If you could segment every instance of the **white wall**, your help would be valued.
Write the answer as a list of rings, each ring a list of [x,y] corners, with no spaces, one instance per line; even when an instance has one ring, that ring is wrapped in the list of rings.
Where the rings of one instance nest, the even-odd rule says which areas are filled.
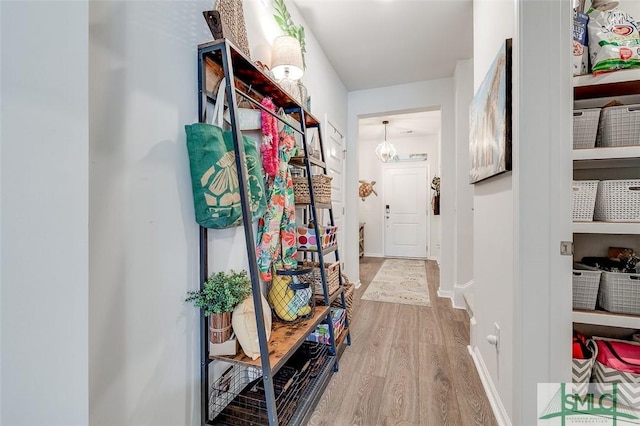
[[[91,2],[90,15],[90,158],[90,237],[90,385],[91,423],[97,425],[195,425],[200,423],[198,311],[183,302],[186,291],[198,287],[198,229],[195,222],[183,125],[197,121],[197,44],[212,39],[200,12],[213,8],[210,0],[177,2]],[[312,97],[312,112],[322,121],[326,113],[336,125],[346,129],[347,93],[311,33],[307,31],[307,70],[304,80]],[[245,15],[253,60],[267,60],[269,51],[268,45],[279,32],[273,21],[273,10],[258,0],[245,0]],[[247,267],[244,233],[238,229],[210,232],[209,250],[212,270]],[[295,22],[303,24],[293,6],[288,5]]]
[[[4,2],[0,3],[1,16],[0,24],[2,65],[0,89],[2,93],[1,127],[2,155],[0,166],[2,215],[0,225],[2,253],[0,264],[1,296],[0,321],[2,338],[0,424],[13,426],[50,425],[88,425],[88,255],[88,116],[87,112],[88,86],[88,2]]]
[[[384,164],[378,160],[375,154],[375,149],[381,140],[373,139],[367,140],[361,139],[359,145],[359,173],[360,179],[377,182],[374,188],[378,194],[369,196],[363,202],[359,197],[358,208],[359,222],[365,222],[365,256],[384,256],[383,238],[384,234],[384,196],[383,192],[384,184]],[[395,167],[412,166],[427,164],[431,175],[427,179],[429,183],[433,176],[439,172],[439,147],[440,143],[438,133],[419,137],[408,135],[397,135],[393,137],[393,144],[401,158],[406,158],[413,153],[428,153],[428,158],[427,162],[392,163]],[[429,212],[430,229],[429,256],[439,258],[440,254],[440,215],[434,216],[430,206],[425,206]],[[428,185],[427,199],[430,203],[433,192]]]
[[[570,381],[571,292],[570,281],[571,257],[559,254],[560,240],[571,240],[569,181],[571,177],[571,108],[571,80],[570,71],[571,15],[570,2],[483,1],[475,0],[474,6],[474,81],[477,89],[504,38],[513,37],[513,173],[500,176],[474,186],[474,300],[477,325],[472,331],[472,342],[485,366],[490,380],[497,390],[496,398],[500,400],[513,424],[532,424],[536,422],[536,383]],[[499,352],[484,337],[494,333],[494,321],[501,326]],[[540,22],[546,22],[545,32],[540,31]],[[540,67],[540,63],[553,63],[552,67]]]
[[[353,164],[359,159],[360,149],[358,135],[358,118],[370,116],[377,116],[389,113],[414,112],[422,110],[441,108],[442,118],[441,141],[441,166],[442,170],[441,201],[441,281],[440,288],[442,295],[451,296],[453,292],[453,243],[455,184],[455,102],[453,78],[442,79],[352,92],[349,93],[348,130],[347,143],[347,164]],[[358,190],[358,181],[362,175],[359,169],[361,164],[357,167],[348,167],[346,177],[346,194],[347,204],[346,227],[349,232],[346,236],[347,254],[347,272],[349,276],[359,276],[357,269],[357,252],[351,249],[359,244],[357,239],[358,209],[353,203],[362,202],[357,198]]]
[[[456,218],[454,260],[455,264],[454,273],[454,283],[456,287],[463,288],[473,280],[473,273],[473,186],[469,184],[469,106],[473,96],[473,61],[469,59],[457,62],[454,78],[455,84],[456,127],[455,131],[456,143],[455,159],[456,163],[456,191],[455,212]],[[458,298],[457,306],[464,306],[463,301]]]

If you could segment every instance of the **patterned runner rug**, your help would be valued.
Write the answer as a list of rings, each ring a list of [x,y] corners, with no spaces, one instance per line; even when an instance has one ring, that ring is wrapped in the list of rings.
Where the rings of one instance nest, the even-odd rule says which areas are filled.
[[[423,306],[430,306],[430,301],[428,291],[425,261],[420,260],[398,259],[386,259],[378,272],[370,284],[361,299],[381,302],[396,303]]]

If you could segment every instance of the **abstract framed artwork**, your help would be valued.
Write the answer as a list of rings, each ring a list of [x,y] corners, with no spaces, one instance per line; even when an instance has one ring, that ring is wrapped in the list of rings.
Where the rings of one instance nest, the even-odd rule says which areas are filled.
[[[470,159],[470,183],[474,184],[512,169],[512,127],[511,123],[512,95],[512,39],[505,40],[474,97],[470,107],[469,155]]]

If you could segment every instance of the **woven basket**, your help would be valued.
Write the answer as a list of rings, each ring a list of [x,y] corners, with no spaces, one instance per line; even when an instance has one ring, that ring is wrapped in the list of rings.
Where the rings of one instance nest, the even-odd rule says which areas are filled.
[[[599,107],[594,109],[590,109],[574,110],[573,115],[573,149],[593,148],[595,147],[596,137],[600,115],[600,111]]]
[[[573,181],[572,189],[573,197],[573,215],[572,217],[573,221],[593,221],[594,209],[596,201],[596,196],[598,188],[598,180],[589,180],[587,181]]]
[[[618,273],[604,271],[602,275],[600,286],[599,299],[599,305],[604,309],[610,312],[636,315],[640,315],[640,274]]]
[[[316,203],[327,204],[331,204],[331,183],[332,177],[325,175],[316,175],[312,177],[312,183],[315,201]],[[292,177],[295,202],[297,204],[310,204],[311,202],[307,177]]]
[[[230,36],[224,35],[228,38],[248,57],[250,57],[249,45],[248,40],[243,9],[243,0],[217,0],[214,8],[220,12],[220,18],[231,33]]]
[[[597,146],[608,147],[627,146],[640,145],[640,104],[628,105],[604,108],[601,115],[601,123],[600,128],[602,138],[598,141]]]
[[[591,310],[595,310],[602,271],[593,270],[587,267],[584,268],[574,264],[572,281],[573,291],[573,309]]]
[[[325,275],[328,294],[331,295],[339,289],[339,275],[340,271],[339,262],[335,262],[332,264],[324,264]],[[313,272],[305,277],[312,279],[314,284],[315,294],[323,294],[323,289],[319,265],[319,262],[305,261],[301,264],[306,268],[309,267],[313,268]]]
[[[343,284],[344,288],[344,293],[348,323],[350,327],[352,323],[354,297],[354,292],[355,288],[354,284],[349,283],[345,276],[343,274],[343,279],[345,279],[345,283]],[[333,302],[331,306],[340,308],[342,307],[341,298],[339,298]]]
[[[632,179],[630,180],[607,180],[599,182],[596,200],[594,218],[596,220],[614,222],[640,222],[640,179]]]

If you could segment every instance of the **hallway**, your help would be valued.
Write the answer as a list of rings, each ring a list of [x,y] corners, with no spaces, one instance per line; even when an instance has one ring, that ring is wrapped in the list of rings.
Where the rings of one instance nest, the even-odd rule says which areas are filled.
[[[354,324],[351,329],[352,345],[347,348],[340,362],[340,371],[332,379],[308,424],[345,426],[350,425],[492,425],[496,423],[479,378],[467,349],[469,342],[469,320],[465,311],[452,309],[449,299],[438,299],[439,275],[438,265],[433,261],[427,261],[427,270],[431,307],[424,307],[359,300],[383,262],[383,258],[363,258],[360,263],[360,274],[362,285],[355,293]]]

